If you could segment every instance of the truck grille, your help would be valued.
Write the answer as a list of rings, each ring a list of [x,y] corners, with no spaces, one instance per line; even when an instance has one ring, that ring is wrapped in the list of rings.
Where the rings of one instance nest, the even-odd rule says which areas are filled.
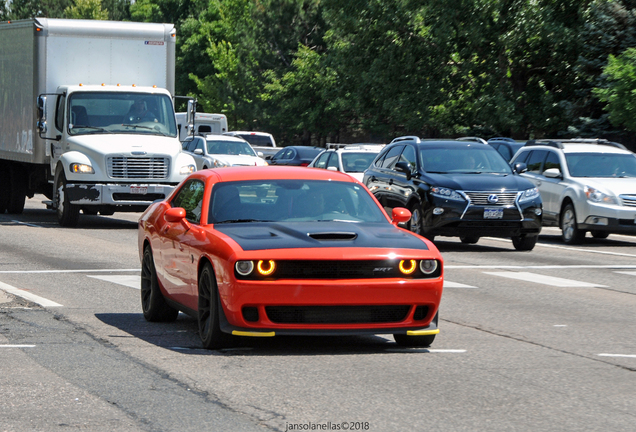
[[[112,178],[123,179],[164,179],[168,178],[169,168],[169,158],[163,157],[130,157],[119,156],[115,157],[109,157],[107,160],[108,175]]]
[[[489,206],[510,206],[514,205],[518,192],[507,192],[503,193],[499,192],[465,192],[469,198],[472,205]],[[493,203],[488,201],[488,197],[492,195],[497,196],[497,202]]]

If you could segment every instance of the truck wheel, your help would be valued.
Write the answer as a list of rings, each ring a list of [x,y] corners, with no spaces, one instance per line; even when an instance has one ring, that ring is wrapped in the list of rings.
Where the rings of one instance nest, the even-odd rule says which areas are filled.
[[[10,171],[10,192],[7,207],[8,213],[13,214],[21,214],[24,209],[26,197],[26,180],[20,171],[14,167]]]
[[[11,190],[10,183],[10,178],[8,166],[0,162],[0,214],[4,214],[8,207]]]
[[[66,192],[67,186],[67,182],[63,171],[60,171],[55,182],[55,202],[57,211],[58,223],[64,227],[76,227],[79,221],[80,207],[70,203]]]

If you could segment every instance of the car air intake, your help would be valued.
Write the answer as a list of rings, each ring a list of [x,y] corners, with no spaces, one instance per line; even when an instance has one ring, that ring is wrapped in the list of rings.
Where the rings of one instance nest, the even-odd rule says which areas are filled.
[[[401,322],[406,318],[410,309],[410,305],[374,305],[372,306],[267,306],[265,309],[268,317],[273,323],[288,324],[361,324]]]
[[[309,233],[308,236],[316,240],[323,241],[349,241],[353,240],[357,238],[357,233],[335,232],[330,232],[328,233]]]

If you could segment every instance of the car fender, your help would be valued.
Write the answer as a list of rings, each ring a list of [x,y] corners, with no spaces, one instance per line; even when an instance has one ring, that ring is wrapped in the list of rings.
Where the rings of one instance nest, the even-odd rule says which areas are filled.
[[[576,215],[577,223],[583,223],[587,217],[589,211],[589,207],[587,203],[587,199],[583,191],[583,187],[580,185],[570,185],[564,189],[560,201],[561,205],[560,207],[562,212],[566,202],[569,201],[573,204]]]

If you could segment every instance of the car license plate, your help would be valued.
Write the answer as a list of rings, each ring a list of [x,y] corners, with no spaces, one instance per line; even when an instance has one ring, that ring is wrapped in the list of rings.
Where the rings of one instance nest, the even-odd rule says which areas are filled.
[[[143,195],[147,194],[147,190],[148,188],[147,186],[131,185],[130,189],[130,193],[133,194],[138,194]]]
[[[499,219],[503,218],[503,208],[485,208],[484,211],[484,219]]]

